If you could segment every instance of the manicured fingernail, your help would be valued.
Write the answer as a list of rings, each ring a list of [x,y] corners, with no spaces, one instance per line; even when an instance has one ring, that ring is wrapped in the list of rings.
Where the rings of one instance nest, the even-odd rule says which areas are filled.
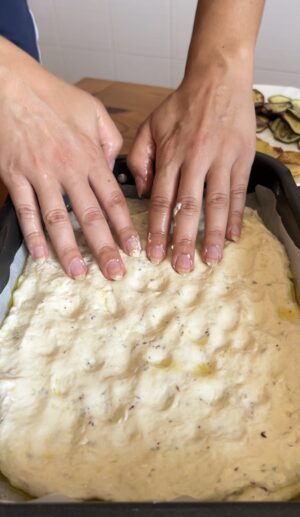
[[[157,244],[159,245],[152,245],[150,246],[148,251],[148,255],[150,259],[153,264],[159,264],[163,259],[165,254],[164,247],[162,244]]]
[[[138,236],[134,236],[134,235],[127,240],[126,245],[127,250],[128,254],[132,257],[139,257],[141,252],[141,246],[140,241]]]
[[[204,253],[205,261],[207,265],[212,266],[216,265],[221,259],[221,250],[219,245],[211,245],[206,248],[205,247]]]
[[[143,193],[144,187],[144,182],[140,177],[136,177],[135,179],[136,187],[139,198],[141,198]]]
[[[70,272],[71,276],[75,279],[80,279],[85,277],[86,273],[86,267],[85,263],[83,259],[77,257],[72,260],[69,267]]]
[[[240,227],[238,225],[234,224],[229,228],[229,232],[230,238],[232,241],[237,242],[239,240],[240,236]]]
[[[37,246],[33,248],[32,255],[33,259],[37,261],[42,262],[46,259],[46,255],[45,250],[43,246]]]
[[[109,277],[113,280],[119,280],[123,277],[124,273],[124,270],[119,259],[110,259],[106,265],[107,272]]]
[[[185,274],[191,271],[192,267],[192,262],[190,254],[182,254],[177,257],[175,262],[175,266],[174,266],[176,271],[181,274]]]

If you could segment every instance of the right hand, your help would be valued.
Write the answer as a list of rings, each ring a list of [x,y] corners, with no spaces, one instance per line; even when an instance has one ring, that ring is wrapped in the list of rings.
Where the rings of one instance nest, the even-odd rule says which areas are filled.
[[[86,274],[87,268],[78,248],[62,196],[65,192],[69,196],[75,213],[91,250],[104,276],[109,279],[117,279],[125,274],[125,267],[111,233],[107,218],[116,235],[121,248],[128,254],[138,253],[140,249],[139,238],[131,221],[126,201],[111,171],[122,144],[121,136],[101,103],[90,95],[64,82],[50,74],[24,54],[33,75],[32,81],[24,80],[22,74],[9,70],[3,71],[0,83],[0,177],[6,186],[14,203],[27,246],[33,259],[45,259],[48,255],[47,243],[42,226],[43,220],[59,260],[67,274],[73,278],[81,277]]]

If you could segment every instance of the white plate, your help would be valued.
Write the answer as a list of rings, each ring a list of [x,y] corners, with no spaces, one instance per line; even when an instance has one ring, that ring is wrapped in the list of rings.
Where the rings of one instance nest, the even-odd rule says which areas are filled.
[[[253,86],[263,93],[266,98],[272,95],[285,95],[289,97],[294,98],[300,99],[300,89],[294,87],[290,87],[271,85],[264,85],[258,84]],[[262,132],[257,134],[258,137],[264,140],[273,146],[280,147],[286,150],[290,150],[299,151],[297,144],[286,144],[279,141],[274,138],[270,130],[266,128],[266,130]],[[300,175],[294,177],[296,184],[300,187]]]

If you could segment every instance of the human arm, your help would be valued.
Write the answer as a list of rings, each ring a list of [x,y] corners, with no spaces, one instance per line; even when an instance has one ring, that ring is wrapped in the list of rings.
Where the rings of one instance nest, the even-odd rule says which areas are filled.
[[[255,151],[255,118],[252,97],[252,81],[255,44],[265,0],[199,0],[184,78],[180,85],[150,116],[141,126],[129,156],[128,163],[135,176],[138,189],[141,194],[152,188],[151,197],[147,254],[151,260],[158,262],[165,258],[174,205],[178,208],[173,237],[172,264],[176,271],[183,273],[190,271],[193,267],[195,245],[205,180],[207,186],[205,208],[205,234],[201,252],[203,261],[212,265],[221,261],[225,237],[235,241],[240,237],[242,217],[249,175]],[[153,159],[156,164],[156,172],[153,178]]]

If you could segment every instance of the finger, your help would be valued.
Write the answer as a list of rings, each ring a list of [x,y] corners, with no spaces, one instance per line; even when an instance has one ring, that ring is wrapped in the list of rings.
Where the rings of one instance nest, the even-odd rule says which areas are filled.
[[[224,163],[225,164],[213,166],[209,172],[207,178],[207,188],[205,202],[205,233],[202,248],[202,258],[205,263],[211,266],[215,265],[221,260],[223,252],[226,227],[228,218],[231,165]]]
[[[96,259],[100,269],[106,278],[112,280],[117,280],[125,274],[125,268],[119,252],[112,237],[110,229],[102,211],[100,207],[97,199],[88,182],[81,179],[76,185],[73,183],[66,188],[71,201],[73,210],[77,217],[82,230],[85,236],[92,253]]]
[[[73,278],[78,278],[82,277],[86,274],[87,270],[86,266],[77,245],[71,223],[63,201],[59,186],[52,182],[47,188],[38,186],[36,190],[44,222],[48,232],[50,239],[57,254],[59,261],[68,275]]]
[[[127,158],[127,162],[130,169],[135,178],[136,186],[139,197],[140,197],[150,189],[153,181],[153,161],[155,157],[155,144],[152,137],[149,119],[147,119],[140,127],[132,147]]]
[[[148,258],[154,263],[158,264],[165,258],[166,254],[168,238],[171,222],[172,214],[172,210],[176,196],[178,184],[180,165],[175,160],[167,162],[163,158],[158,155],[156,165],[156,172],[152,188],[149,212],[147,251]]]
[[[181,274],[187,273],[193,269],[194,263],[195,244],[198,232],[200,214],[202,203],[204,179],[207,168],[204,161],[195,160],[187,165],[183,164],[181,171],[181,175],[176,204],[174,210],[174,227],[173,242],[172,265],[177,272]]]
[[[115,160],[121,149],[123,144],[123,140],[121,135],[119,131],[111,118],[104,107],[101,103],[97,101],[97,106],[96,110],[97,116],[97,121],[99,137],[99,141],[103,151],[103,153],[110,170],[113,170]]]
[[[39,208],[36,199],[33,188],[27,180],[26,178],[18,178],[18,184],[9,189],[11,197],[15,207],[18,218],[25,241],[30,254],[34,260],[45,260],[48,256],[48,249],[44,233],[42,228]]]
[[[226,232],[226,237],[233,241],[238,241],[240,237],[242,224],[243,214],[245,205],[247,189],[251,168],[251,164],[237,161],[232,170],[230,196],[230,203],[227,227]]]
[[[89,175],[89,179],[92,189],[95,193],[100,205],[107,215],[109,222],[116,234],[119,243],[122,249],[130,256],[139,256],[141,249],[140,239],[133,225],[126,200],[115,178],[104,161],[99,158],[99,171],[92,170]]]

